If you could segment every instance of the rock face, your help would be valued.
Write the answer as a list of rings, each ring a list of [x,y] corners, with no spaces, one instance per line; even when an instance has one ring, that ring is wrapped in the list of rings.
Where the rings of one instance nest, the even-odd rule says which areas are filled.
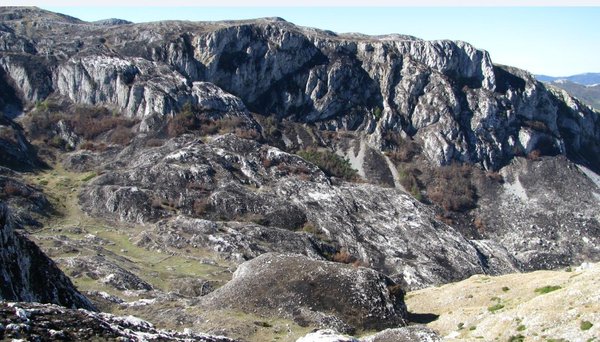
[[[592,258],[600,252],[600,217],[598,211],[600,204],[600,187],[585,174],[595,175],[589,170],[575,165],[562,157],[553,158],[545,157],[538,161],[521,159],[515,160],[501,171],[505,180],[504,185],[480,194],[480,206],[475,210],[475,214],[480,220],[483,233],[490,238],[501,243],[519,260],[524,270],[551,269],[577,264]],[[577,203],[576,209],[572,208],[572,203]],[[573,254],[573,250],[579,251]]]
[[[478,163],[489,169],[499,169],[515,156],[539,150],[547,154],[563,154],[598,168],[600,124],[597,114],[566,95],[550,92],[530,75],[518,69],[493,65],[488,54],[464,42],[425,41],[405,36],[377,36],[338,35],[328,32],[299,27],[281,20],[263,19],[253,21],[206,23],[177,22],[106,26],[82,22],[75,19],[31,8],[2,8],[4,23],[1,30],[0,46],[3,53],[0,63],[9,95],[20,99],[22,107],[55,95],[83,104],[108,106],[131,117],[170,116],[179,111],[184,104],[221,106],[213,101],[204,99],[220,92],[230,93],[225,101],[229,111],[236,111],[242,102],[255,113],[271,114],[336,130],[345,129],[365,131],[373,145],[378,146],[387,131],[403,132],[421,142],[424,154],[435,164],[445,164],[455,160]],[[218,90],[204,92],[205,81]],[[37,22],[31,29],[27,22]]]
[[[387,277],[371,269],[315,260],[300,255],[267,253],[239,266],[230,282],[205,297],[204,302],[211,308],[233,308],[248,312],[258,312],[268,315],[275,315],[293,319],[298,322],[317,320],[326,325],[333,324],[339,327],[348,326],[352,329],[376,329],[405,325],[406,310],[403,300],[404,293]]]
[[[82,295],[77,291],[71,282],[56,266],[53,261],[44,255],[37,246],[27,239],[16,234],[14,230],[13,223],[8,210],[4,204],[0,202],[0,276],[2,280],[0,284],[0,299],[7,301],[30,301],[59,304],[68,307],[94,310],[93,305]]]
[[[220,336],[213,336],[188,332],[184,333],[172,331],[166,331],[157,329],[151,324],[133,316],[121,317],[103,313],[97,313],[84,310],[73,310],[55,305],[32,303],[0,303],[0,338],[4,340],[14,339],[33,340],[61,340],[74,341],[91,340],[114,341],[132,340],[155,341],[194,341],[217,342],[233,342],[234,340]]]

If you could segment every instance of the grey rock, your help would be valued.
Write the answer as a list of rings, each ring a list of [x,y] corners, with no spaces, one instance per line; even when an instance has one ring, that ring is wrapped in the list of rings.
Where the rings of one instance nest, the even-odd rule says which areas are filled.
[[[85,276],[95,280],[121,291],[130,290],[152,290],[152,286],[129,271],[111,262],[102,256],[92,256],[88,257],[76,257],[60,260],[58,264],[63,264],[67,267],[74,270],[69,276],[76,278],[81,276]]]
[[[60,270],[53,261],[46,256],[34,243],[14,232],[14,223],[10,213],[5,204],[0,202],[0,279],[0,298],[4,301],[32,301],[46,303],[54,303],[68,307],[94,310],[94,306],[84,296],[80,294],[68,278]]]
[[[68,309],[57,305],[19,302],[15,303],[2,302],[0,306],[0,324],[6,324],[6,329],[0,332],[4,339],[51,340],[87,340],[100,339],[104,341],[142,340],[147,341],[194,341],[217,342],[233,342],[234,340],[221,336],[213,336],[199,333],[171,331],[157,329],[150,323],[133,316],[122,317],[104,313],[93,312],[81,309],[77,310]],[[25,322],[18,316],[20,311],[29,319]]]
[[[387,277],[371,269],[311,259],[301,255],[266,253],[239,266],[230,282],[202,299],[204,305],[213,308],[233,308],[248,312],[275,314],[283,317],[303,320],[307,318],[301,314],[301,308],[333,315],[356,329],[374,329],[405,324],[406,308],[403,301],[403,292],[389,290],[396,284]]]
[[[410,342],[414,341],[425,342],[441,342],[442,339],[436,332],[429,328],[421,325],[416,325],[404,327],[384,330],[373,335],[362,338],[360,341],[365,342]]]

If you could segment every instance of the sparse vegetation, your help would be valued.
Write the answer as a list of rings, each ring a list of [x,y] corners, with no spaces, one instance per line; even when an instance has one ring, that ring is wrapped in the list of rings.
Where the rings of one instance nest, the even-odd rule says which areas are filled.
[[[521,331],[522,331],[526,330],[526,326],[521,324],[521,325],[518,326],[516,330],[520,332]]]
[[[443,166],[434,170],[433,180],[427,186],[427,191],[429,199],[439,205],[447,211],[451,211],[462,212],[475,207],[477,200],[476,190],[470,179],[472,171],[471,167],[467,165],[454,164],[447,166]]]
[[[561,289],[561,286],[553,285],[550,285],[538,288],[537,288],[533,291],[539,294],[545,294]]]
[[[169,137],[176,137],[185,133],[194,133],[203,136],[217,134],[233,133],[242,138],[254,140],[259,138],[260,134],[253,128],[248,128],[243,119],[239,117],[226,117],[218,119],[208,118],[200,111],[193,108],[191,104],[186,103],[180,112],[168,120],[166,127],[166,132]]]
[[[88,141],[93,141],[105,133],[112,132],[108,138],[109,142],[114,144],[125,145],[129,143],[134,135],[131,129],[137,122],[131,119],[125,118],[112,112],[106,108],[102,107],[86,106],[65,106],[54,104],[49,101],[45,101],[41,104],[37,105],[35,110],[24,119],[23,123],[31,138],[44,141],[49,145],[54,147],[63,149],[67,147],[65,140],[57,134],[58,132],[59,123],[80,137]],[[84,148],[90,150],[92,145],[87,144]]]
[[[349,181],[354,181],[358,180],[358,173],[350,166],[350,162],[334,153],[329,151],[324,151],[313,149],[298,151],[298,155],[307,161],[313,163],[329,176],[337,177]]]
[[[504,305],[500,303],[497,303],[493,305],[488,307],[488,311],[493,313],[500,310],[504,308]]]

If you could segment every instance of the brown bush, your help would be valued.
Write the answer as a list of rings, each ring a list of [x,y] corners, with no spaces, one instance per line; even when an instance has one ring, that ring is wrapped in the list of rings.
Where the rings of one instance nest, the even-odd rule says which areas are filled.
[[[118,126],[112,131],[110,135],[110,139],[111,143],[124,146],[129,144],[135,135],[134,134],[131,130],[132,129],[122,126]]]
[[[347,249],[344,248],[337,252],[332,256],[332,261],[340,263],[349,264],[351,264],[358,260],[357,259],[357,258],[350,254]]]
[[[414,157],[421,153],[421,147],[413,140],[409,138],[403,139],[400,134],[396,132],[389,131],[384,135],[383,140],[385,148],[390,149],[390,151],[386,153],[391,160],[396,164],[410,162],[414,159]]]
[[[476,204],[477,198],[476,190],[470,180],[471,174],[471,167],[466,165],[452,164],[453,165],[440,167],[434,170],[432,181],[427,186],[427,192],[429,199],[439,205],[447,211],[451,211],[462,212],[474,208]]]
[[[79,145],[79,149],[92,151],[99,152],[107,151],[108,147],[106,144],[102,143],[97,144],[93,142],[87,141]]]
[[[152,138],[147,140],[146,140],[144,144],[147,147],[157,147],[162,146],[165,142],[165,140],[156,138]]]

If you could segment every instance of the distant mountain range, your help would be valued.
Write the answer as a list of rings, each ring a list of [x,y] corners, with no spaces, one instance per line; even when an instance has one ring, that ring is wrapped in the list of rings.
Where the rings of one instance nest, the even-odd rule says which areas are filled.
[[[573,96],[578,98],[587,104],[599,111],[600,111],[600,73],[586,73],[565,77],[556,77],[541,75],[534,75],[538,80],[544,82],[549,83],[554,86],[563,89]]]
[[[552,82],[566,80],[577,84],[584,85],[591,85],[600,84],[600,73],[584,73],[570,76],[562,77],[557,77],[542,75],[534,75],[538,80],[544,82]]]

